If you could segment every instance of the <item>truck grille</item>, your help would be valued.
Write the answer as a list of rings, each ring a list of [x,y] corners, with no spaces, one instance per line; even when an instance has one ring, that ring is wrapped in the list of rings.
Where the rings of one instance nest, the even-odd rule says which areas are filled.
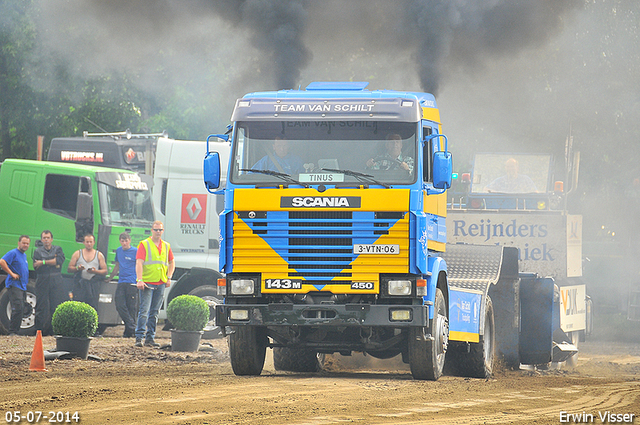
[[[329,282],[349,284],[353,281],[373,280],[372,266],[366,267],[366,276],[357,270],[359,266],[364,271],[364,267],[352,264],[357,257],[353,252],[353,244],[372,244],[384,235],[393,236],[383,243],[405,244],[408,239],[408,219],[394,227],[398,221],[404,218],[406,213],[398,212],[331,211],[271,211],[267,212],[238,212],[234,222],[234,227],[247,225],[251,233],[234,230],[234,271],[270,272],[277,273],[280,278],[287,278],[304,281],[304,283],[321,285]],[[258,235],[279,256],[265,255],[264,250],[254,250],[252,256],[249,251],[256,246],[249,241]],[[387,261],[403,264],[405,271],[408,264],[408,252]],[[279,266],[273,263],[282,259],[287,263]],[[253,257],[250,264],[241,260],[249,257]],[[377,281],[377,274],[387,270],[374,269]]]

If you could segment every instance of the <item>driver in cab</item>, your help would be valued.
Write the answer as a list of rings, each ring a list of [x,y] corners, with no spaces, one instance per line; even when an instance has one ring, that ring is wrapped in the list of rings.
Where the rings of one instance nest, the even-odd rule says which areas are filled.
[[[267,154],[261,159],[253,165],[252,169],[257,170],[267,170],[292,175],[295,173],[299,173],[304,171],[304,164],[301,158],[293,154],[289,153],[290,145],[289,141],[280,137],[276,137],[272,146],[273,152],[267,150]]]
[[[367,169],[376,170],[404,170],[411,174],[414,166],[414,161],[412,157],[402,155],[403,142],[400,134],[392,133],[387,136],[385,144],[386,153],[385,154],[369,159],[366,164]]]

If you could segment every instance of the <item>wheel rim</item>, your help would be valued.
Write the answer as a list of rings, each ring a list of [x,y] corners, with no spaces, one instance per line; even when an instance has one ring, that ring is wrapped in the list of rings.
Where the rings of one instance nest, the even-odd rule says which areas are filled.
[[[218,327],[215,321],[215,309],[216,305],[220,305],[223,303],[219,299],[213,296],[202,296],[201,298],[206,301],[209,307],[210,313],[210,317],[214,317],[208,321],[203,331],[213,331],[219,328]]]
[[[493,322],[490,322],[491,326],[485,326],[484,333],[484,342],[483,346],[485,363],[490,364],[493,353]]]
[[[448,345],[448,320],[446,316],[438,314],[436,322],[435,342],[436,348],[436,358],[439,363],[444,361],[445,356]]]
[[[21,329],[27,329],[35,326],[35,315],[36,295],[30,292],[26,292],[26,302],[23,308],[23,318],[21,324]],[[6,317],[10,319],[11,317],[11,303],[7,303],[6,312]],[[28,313],[25,317],[24,313]]]

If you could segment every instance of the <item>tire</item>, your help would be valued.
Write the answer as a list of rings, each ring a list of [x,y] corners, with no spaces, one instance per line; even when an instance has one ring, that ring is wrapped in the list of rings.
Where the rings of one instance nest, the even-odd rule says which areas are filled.
[[[275,369],[280,371],[303,372],[318,372],[322,370],[324,363],[325,355],[310,349],[294,349],[286,347],[275,347],[273,350],[274,366]]]
[[[222,333],[220,327],[215,324],[215,306],[218,305],[223,304],[223,298],[217,295],[217,287],[210,285],[204,285],[195,288],[189,292],[189,295],[197,296],[205,300],[209,306],[209,320],[204,329],[203,339],[209,339],[222,338]]]
[[[476,378],[488,378],[492,375],[495,356],[495,325],[493,308],[491,299],[488,295],[486,298],[484,324],[484,334],[478,343],[470,343],[469,351],[465,351],[459,354],[456,360],[458,373],[460,376]]]
[[[414,379],[423,380],[437,380],[443,373],[445,358],[448,342],[449,328],[445,300],[441,290],[437,287],[434,306],[435,310],[433,319],[428,328],[411,328],[409,332],[408,349],[410,368]],[[427,339],[428,334],[432,336],[433,340]]]
[[[233,328],[234,332],[229,335],[229,354],[233,371],[237,375],[260,375],[264,366],[266,354],[267,339],[265,329],[254,326],[240,326]]]
[[[35,287],[34,285],[30,283],[27,288],[26,303],[23,313],[23,318],[21,326],[20,334],[25,335],[33,335],[36,333],[35,328],[35,308],[36,304]],[[5,288],[0,291],[0,333],[7,334],[10,327],[11,308],[8,290]]]

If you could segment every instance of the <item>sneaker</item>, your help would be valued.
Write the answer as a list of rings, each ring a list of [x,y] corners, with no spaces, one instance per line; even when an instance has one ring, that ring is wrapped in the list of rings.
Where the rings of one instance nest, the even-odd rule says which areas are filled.
[[[146,339],[148,340],[145,340],[144,346],[151,347],[158,347],[161,345],[155,342],[155,341],[151,339]]]
[[[141,347],[143,346],[142,339],[136,339],[135,346],[137,347]]]

